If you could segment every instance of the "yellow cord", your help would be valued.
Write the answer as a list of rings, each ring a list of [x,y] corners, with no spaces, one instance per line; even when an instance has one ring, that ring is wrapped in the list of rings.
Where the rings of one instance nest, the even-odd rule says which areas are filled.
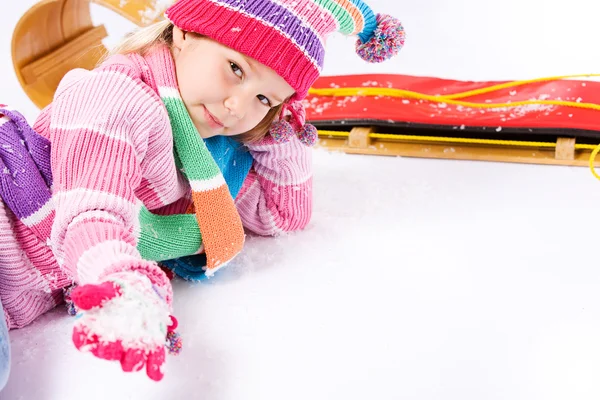
[[[592,173],[596,178],[600,180],[600,176],[596,171],[594,167],[596,157],[600,151],[600,143],[599,145],[595,147],[590,156],[589,163],[589,167]]]
[[[567,79],[589,77],[600,77],[600,74],[578,74],[576,75],[570,75],[550,77],[545,77],[527,80],[516,81],[499,84],[483,88],[448,95],[444,95],[444,97],[452,99],[471,97],[478,95],[485,94],[504,89],[516,87],[539,82],[563,80]]]
[[[309,94],[315,96],[349,97],[354,96],[383,96],[397,98],[406,98],[424,100],[433,102],[450,104],[473,108],[508,108],[529,105],[551,105],[596,110],[600,111],[600,105],[593,103],[585,103],[557,100],[536,100],[518,101],[507,103],[478,103],[455,100],[489,93],[504,89],[545,81],[555,81],[573,78],[590,77],[600,77],[600,74],[580,74],[551,77],[547,77],[503,83],[483,88],[447,95],[431,95],[407,90],[391,88],[354,88],[310,89]],[[454,143],[486,144],[495,145],[537,147],[556,147],[556,143],[501,140],[458,138],[404,135],[377,134],[373,133],[368,136],[373,138],[402,140],[439,141]],[[593,149],[589,161],[590,170],[595,177],[600,180],[600,175],[596,172],[594,167],[595,159],[600,151],[600,145],[575,144],[575,149]],[[336,137],[348,137],[350,132],[326,131],[318,131],[322,135]]]

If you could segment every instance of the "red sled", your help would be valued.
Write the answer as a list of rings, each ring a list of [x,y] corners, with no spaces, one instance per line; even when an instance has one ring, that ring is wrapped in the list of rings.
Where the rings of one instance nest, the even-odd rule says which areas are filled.
[[[319,129],[320,146],[349,153],[437,158],[567,165],[588,165],[591,152],[600,142],[600,82],[552,78],[523,82],[469,82],[426,77],[383,75],[355,75],[322,77],[315,84],[305,102],[308,120]]]

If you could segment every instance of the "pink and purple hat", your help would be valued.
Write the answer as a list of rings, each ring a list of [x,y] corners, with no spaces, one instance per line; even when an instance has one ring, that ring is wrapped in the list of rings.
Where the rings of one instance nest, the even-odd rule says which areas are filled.
[[[257,60],[273,69],[296,90],[295,100],[303,99],[322,71],[324,60],[326,38],[336,31],[349,36],[358,36],[357,53],[367,62],[381,62],[397,54],[404,44],[405,34],[401,23],[393,17],[381,14],[376,15],[362,0],[180,0],[166,10],[166,17],[175,25],[185,31],[195,32],[206,36]]]

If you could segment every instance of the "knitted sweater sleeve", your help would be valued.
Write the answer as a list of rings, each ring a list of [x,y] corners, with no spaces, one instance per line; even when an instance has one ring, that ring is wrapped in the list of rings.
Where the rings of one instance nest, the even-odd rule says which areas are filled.
[[[294,136],[288,143],[276,143],[272,138],[268,137],[259,143],[247,145],[254,160],[253,165],[236,199],[236,204],[244,226],[251,231],[260,235],[275,235],[287,232],[303,229],[310,221],[312,210],[312,156],[311,149],[305,146]]]
[[[54,253],[59,263],[82,283],[95,282],[112,265],[128,263],[148,267],[152,262],[143,260],[136,246],[140,232],[139,215],[143,205],[134,192],[142,178],[142,161],[147,156],[150,132],[168,129],[168,119],[155,117],[163,111],[161,102],[143,82],[124,66],[117,64],[91,71],[75,70],[67,74],[58,87],[47,122],[51,143],[51,162],[54,181],[53,191],[56,213],[51,236]]]

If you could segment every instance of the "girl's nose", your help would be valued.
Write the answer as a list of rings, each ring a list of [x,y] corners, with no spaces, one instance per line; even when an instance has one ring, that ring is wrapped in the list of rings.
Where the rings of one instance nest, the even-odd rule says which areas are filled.
[[[225,99],[224,105],[231,115],[233,115],[236,119],[240,120],[244,118],[251,103],[250,96],[243,94],[235,94]]]

